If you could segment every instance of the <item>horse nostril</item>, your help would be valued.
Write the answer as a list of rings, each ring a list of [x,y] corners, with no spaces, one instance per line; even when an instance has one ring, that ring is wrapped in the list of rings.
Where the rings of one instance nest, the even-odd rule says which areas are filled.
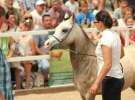
[[[47,48],[51,45],[50,44],[47,40],[44,44],[45,48]]]

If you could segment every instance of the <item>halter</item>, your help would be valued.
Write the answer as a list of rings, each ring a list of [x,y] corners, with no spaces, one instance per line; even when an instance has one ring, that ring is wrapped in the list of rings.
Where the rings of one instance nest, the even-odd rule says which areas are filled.
[[[60,40],[60,39],[53,35],[51,36],[53,37],[60,43],[64,41],[64,39],[65,41],[67,37],[68,37],[72,30],[74,25],[72,25],[72,27],[68,30],[69,31],[65,33],[67,33],[65,37],[64,38]]]

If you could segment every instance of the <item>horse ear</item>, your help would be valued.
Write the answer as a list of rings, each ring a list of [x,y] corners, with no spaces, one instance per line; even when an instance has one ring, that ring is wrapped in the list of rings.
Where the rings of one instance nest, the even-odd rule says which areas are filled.
[[[68,20],[71,16],[70,17],[69,13],[65,13],[64,20]]]
[[[64,18],[64,20],[67,20],[72,19],[73,23],[75,20],[75,15],[74,14],[70,12],[71,13],[67,12],[66,11]]]
[[[69,19],[71,23],[75,23],[75,15],[73,13],[70,17],[70,19]]]

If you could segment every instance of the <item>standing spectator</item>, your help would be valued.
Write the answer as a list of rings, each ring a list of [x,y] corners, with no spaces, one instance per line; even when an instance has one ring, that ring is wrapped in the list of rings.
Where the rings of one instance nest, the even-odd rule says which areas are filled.
[[[31,13],[33,20],[34,27],[35,29],[41,27],[42,25],[42,17],[45,12],[45,2],[42,0],[38,0],[36,3],[35,8]]]
[[[69,10],[64,8],[62,5],[62,1],[60,0],[53,0],[51,1],[52,7],[49,11],[50,16],[51,14],[52,19],[52,23],[53,27],[56,27],[64,18],[65,12],[68,12]]]
[[[94,15],[92,10],[88,8],[88,4],[87,1],[83,0],[81,1],[80,2],[80,10],[81,10],[76,16],[76,20],[77,24],[83,27],[91,27],[91,25],[94,19]]]
[[[66,8],[67,6],[71,12],[75,14],[77,13],[79,9],[79,5],[77,1],[73,0],[68,0],[65,4]]]
[[[102,83],[102,100],[121,100],[121,93],[124,83],[124,78],[120,62],[120,58],[124,57],[123,50],[121,43],[120,37],[118,33],[110,29],[111,28],[113,23],[111,18],[108,12],[101,10],[96,16],[96,27],[102,32],[102,36],[100,39],[96,48],[97,62],[99,66],[98,74],[96,79],[92,86],[90,88],[90,92],[92,95],[96,95],[98,89],[101,83]]]
[[[49,67],[49,63],[47,59],[42,59],[37,61],[38,64],[38,68],[41,73],[42,71],[42,73],[44,77],[44,86],[48,86],[48,81]],[[41,50],[42,54],[49,54],[49,49],[45,48],[44,47],[44,43],[48,38],[48,34],[43,34],[45,35],[34,35],[34,38],[37,44],[39,49]],[[42,21],[42,28],[41,26],[40,30],[45,30],[52,29],[52,19],[50,15],[49,14],[45,14],[44,16],[43,14]]]
[[[10,68],[8,63],[6,59],[6,55],[3,53],[7,51],[8,50],[3,51],[3,48],[0,47],[0,100],[13,100],[12,90],[11,83],[11,79]],[[0,32],[4,32],[8,29],[4,29],[6,28],[5,22],[4,24],[5,16],[5,12],[4,8],[0,6]],[[1,47],[3,44],[3,46],[7,44],[3,43],[1,39],[4,37],[1,37],[0,39],[1,43],[0,41]]]

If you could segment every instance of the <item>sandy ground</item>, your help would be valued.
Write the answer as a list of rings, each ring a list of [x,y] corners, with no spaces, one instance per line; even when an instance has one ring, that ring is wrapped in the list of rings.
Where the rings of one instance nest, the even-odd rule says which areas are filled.
[[[68,92],[64,92],[52,93],[46,93],[42,94],[44,93],[40,94],[31,94],[27,95],[15,96],[15,100],[81,100],[81,98],[78,91],[72,91]],[[135,100],[135,94],[134,90],[133,92],[130,88],[122,92],[122,99],[120,100]],[[97,95],[99,96],[96,96],[96,100],[102,100],[101,97],[101,95]]]
[[[63,92],[59,93],[47,94],[32,94],[20,96],[15,96],[15,100],[81,100],[79,93],[76,91],[72,91],[70,92]],[[122,92],[122,100],[135,100],[135,92],[130,89],[128,89]],[[96,98],[96,100],[102,100],[101,97],[101,95],[98,95]]]

